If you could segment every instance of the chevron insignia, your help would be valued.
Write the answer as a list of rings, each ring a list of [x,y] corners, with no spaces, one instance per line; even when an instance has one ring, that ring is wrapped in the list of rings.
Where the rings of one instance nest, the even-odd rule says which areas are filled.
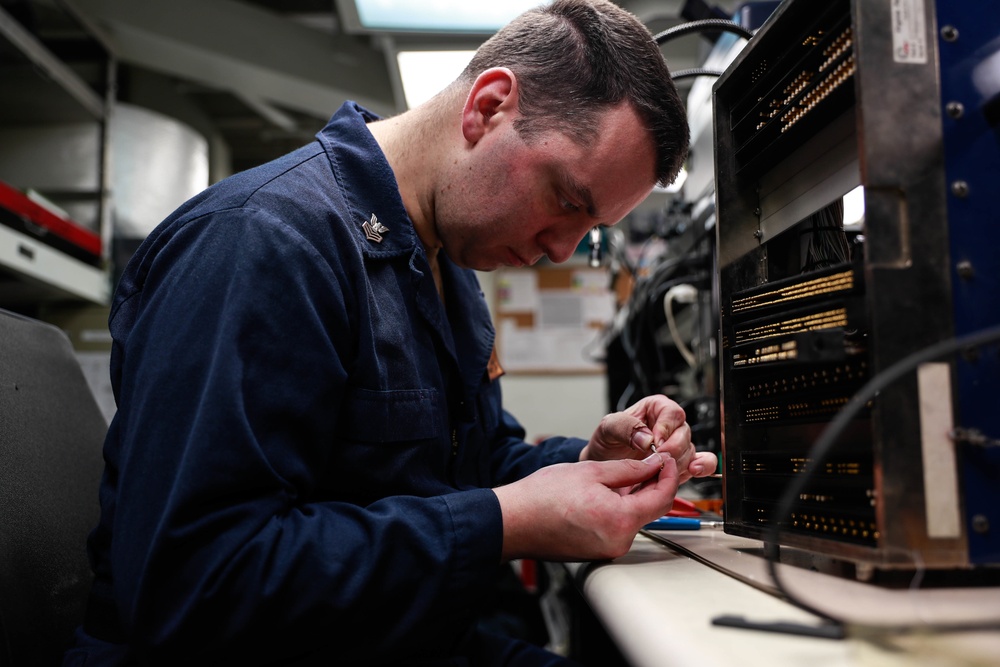
[[[370,220],[364,222],[362,225],[366,238],[377,243],[381,243],[383,240],[383,234],[389,231],[389,229],[379,221],[374,213],[371,216]]]

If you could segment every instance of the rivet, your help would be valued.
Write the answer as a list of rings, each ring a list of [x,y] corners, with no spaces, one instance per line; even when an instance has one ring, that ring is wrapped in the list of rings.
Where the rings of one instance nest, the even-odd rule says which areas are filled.
[[[959,35],[958,31],[955,27],[950,25],[947,25],[942,27],[940,32],[941,36],[945,41],[949,42],[953,42],[957,40]]]
[[[985,534],[989,532],[989,519],[984,515],[978,514],[972,517],[971,525],[974,532],[981,534]]]
[[[965,280],[971,280],[974,276],[974,269],[972,263],[967,260],[961,260],[956,265],[956,271],[959,277]]]
[[[953,194],[958,197],[963,198],[967,197],[969,193],[969,187],[967,182],[959,180],[952,183],[951,188]]]
[[[946,104],[946,112],[951,118],[958,119],[964,115],[964,106],[961,102],[953,101]]]

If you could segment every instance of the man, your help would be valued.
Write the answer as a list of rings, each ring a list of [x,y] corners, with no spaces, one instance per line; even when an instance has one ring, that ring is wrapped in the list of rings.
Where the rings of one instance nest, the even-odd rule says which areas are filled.
[[[520,17],[484,45],[460,79],[424,106],[384,121],[347,102],[313,143],[271,163],[225,180],[185,204],[152,233],[131,261],[116,292],[109,323],[113,335],[112,376],[119,408],[106,439],[101,521],[88,543],[96,576],[87,619],[65,664],[322,664],[535,665],[560,663],[540,650],[477,633],[472,620],[500,562],[514,558],[597,559],[625,554],[639,528],[668,509],[679,482],[715,470],[715,456],[694,453],[683,411],[665,396],[654,397],[602,420],[589,442],[558,437],[530,447],[518,422],[502,410],[489,315],[472,270],[567,259],[590,227],[614,224],[647,195],[656,181],[672,181],[687,151],[684,113],[656,45],[635,18],[605,0],[563,0]]]

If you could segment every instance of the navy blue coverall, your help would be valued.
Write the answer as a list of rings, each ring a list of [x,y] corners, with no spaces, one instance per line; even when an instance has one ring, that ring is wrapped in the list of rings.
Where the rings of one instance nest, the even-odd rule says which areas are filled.
[[[264,665],[465,664],[477,602],[487,595],[501,558],[502,526],[499,504],[490,488],[522,477],[547,464],[577,459],[584,441],[558,438],[533,447],[523,441],[524,429],[502,409],[499,384],[486,373],[495,334],[476,275],[441,258],[446,300],[439,298],[424,249],[403,206],[392,171],[365,124],[375,116],[347,102],[310,144],[270,163],[228,178],[189,201],[156,228],[133,256],[116,291],[109,320],[113,341],[111,373],[118,409],[105,442],[106,468],[100,490],[101,518],[88,543],[96,579],[87,618],[66,665],[167,664]],[[374,216],[385,228],[380,242],[367,237],[362,224]]]

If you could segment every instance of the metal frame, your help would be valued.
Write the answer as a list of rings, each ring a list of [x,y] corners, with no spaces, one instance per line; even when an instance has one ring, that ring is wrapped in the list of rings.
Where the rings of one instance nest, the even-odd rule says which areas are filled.
[[[1000,181],[1000,82],[995,75],[1000,65],[1000,15],[973,11],[966,3],[937,1],[944,143],[955,329],[960,336],[1000,324],[997,249],[1000,245],[1000,211],[996,203],[996,186]],[[956,358],[956,378],[958,394],[956,425],[968,435],[960,444],[961,466],[970,561],[977,564],[1000,562],[1000,503],[997,498],[997,480],[1000,475],[1000,413],[996,409],[1000,388],[1000,352],[996,349]],[[984,85],[980,76],[992,71],[992,83]]]
[[[747,105],[770,94],[763,83],[784,66],[794,76],[796,47],[819,9],[807,0],[786,0],[714,87],[718,234],[722,312],[721,350],[726,514],[726,532],[757,538],[766,537],[770,519],[750,514],[741,459],[760,448],[806,452],[825,424],[823,419],[759,426],[740,420],[738,407],[744,399],[738,374],[733,370],[733,294],[772,282],[769,270],[776,239],[793,231],[800,220],[861,184],[865,190],[865,256],[856,269],[864,284],[862,298],[868,360],[872,376],[912,353],[954,335],[958,309],[978,308],[975,303],[953,303],[953,271],[948,239],[955,201],[949,201],[942,129],[942,93],[939,75],[936,9],[933,0],[909,0],[903,5],[922,12],[923,33],[915,40],[926,49],[923,59],[901,59],[894,53],[893,4],[851,0],[823,4],[849,20],[853,36],[853,99],[842,112],[791,138],[780,137],[756,154],[745,146],[759,146],[734,135]],[[955,398],[955,360],[943,360],[946,366],[925,369],[937,380],[920,385],[917,374],[884,389],[872,404],[869,417],[853,424],[844,448],[871,454],[871,481],[877,538],[865,544],[795,530],[782,532],[782,543],[887,569],[923,566],[943,568],[971,566],[967,522],[955,520],[963,510],[962,485],[956,477],[956,448],[948,434]],[[995,488],[987,493],[995,508],[998,497]],[[930,466],[930,460],[946,460],[950,466]],[[996,550],[983,562],[1000,562]]]

